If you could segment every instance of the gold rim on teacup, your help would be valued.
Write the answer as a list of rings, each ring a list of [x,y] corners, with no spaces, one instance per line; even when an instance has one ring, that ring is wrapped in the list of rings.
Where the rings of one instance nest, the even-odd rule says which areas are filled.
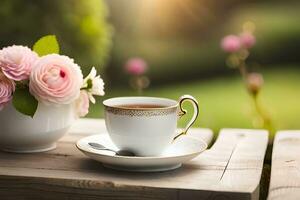
[[[160,109],[128,109],[118,108],[107,106],[105,106],[105,111],[118,115],[124,115],[133,117],[136,116],[142,116],[149,117],[153,116],[166,115],[177,112],[177,107],[168,108]]]

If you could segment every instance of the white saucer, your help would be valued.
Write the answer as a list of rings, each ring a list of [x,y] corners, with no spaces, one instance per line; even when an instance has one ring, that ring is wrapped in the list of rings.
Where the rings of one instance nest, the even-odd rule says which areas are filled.
[[[116,156],[113,152],[105,150],[97,150],[91,147],[88,143],[91,142],[95,142],[103,145],[108,148],[115,150],[119,150],[112,142],[109,137],[107,133],[105,134],[99,134],[86,137],[79,140],[76,145],[79,150],[92,159],[100,162],[106,167],[126,171],[152,172],[172,170],[178,168],[185,162],[189,161],[197,156],[207,148],[207,144],[200,139],[189,136],[182,136],[177,139],[172,143],[168,149],[159,156],[153,157],[138,157]]]

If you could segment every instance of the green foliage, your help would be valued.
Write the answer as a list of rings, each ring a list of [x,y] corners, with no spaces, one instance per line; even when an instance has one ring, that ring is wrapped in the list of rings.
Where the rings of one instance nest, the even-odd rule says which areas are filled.
[[[85,73],[89,72],[90,68],[84,68],[94,66],[99,70],[105,64],[110,49],[111,43],[112,28],[107,22],[108,12],[106,6],[102,0],[37,0],[1,0],[0,13],[0,23],[2,28],[0,32],[0,47],[2,47],[14,44],[19,44],[28,46],[32,46],[37,39],[45,35],[51,34],[56,35],[60,43],[61,53],[69,56],[75,59],[76,63],[83,67],[83,71]]]
[[[150,68],[147,74],[151,80],[151,86],[156,85],[179,81],[213,77],[219,76],[225,72],[230,73],[236,73],[226,67],[225,58],[227,54],[222,51],[220,47],[220,41],[223,36],[227,34],[238,33],[242,30],[242,25],[247,21],[253,21],[256,26],[255,36],[257,37],[257,42],[251,53],[249,60],[250,65],[258,63],[263,67],[270,64],[289,63],[299,63],[300,33],[300,28],[299,24],[300,12],[299,13],[300,4],[292,5],[282,1],[279,5],[272,3],[260,2],[248,4],[249,0],[244,1],[237,1],[233,4],[239,9],[225,9],[222,5],[231,3],[224,1],[220,7],[224,10],[224,14],[216,12],[214,16],[220,23],[216,24],[207,23],[206,18],[202,16],[201,12],[193,14],[200,16],[198,20],[203,19],[202,23],[194,23],[186,18],[183,24],[178,22],[170,23],[176,27],[190,26],[190,33],[183,31],[168,32],[168,38],[162,34],[170,30],[164,26],[158,26],[157,23],[166,24],[167,18],[156,23],[152,26],[142,26],[137,22],[134,27],[131,23],[136,19],[140,19],[135,15],[130,16],[127,20],[121,13],[117,15],[122,24],[122,30],[126,28],[130,29],[127,32],[123,31],[115,36],[115,44],[114,49],[113,62],[109,70],[109,79],[113,84],[121,86],[128,83],[129,77],[122,73],[122,68],[127,59],[134,56],[138,56],[144,58],[148,63]],[[147,28],[147,32],[136,36],[130,30],[134,30],[138,28],[143,29]],[[121,9],[118,0],[114,0],[116,8]],[[205,27],[198,31],[194,31],[204,24],[206,24]],[[197,4],[201,1],[193,1]],[[243,8],[238,4],[244,4]],[[163,27],[163,31],[157,27]],[[211,8],[212,12],[216,8]],[[256,68],[258,65],[252,65]],[[170,17],[170,20],[175,18]]]
[[[13,106],[14,106],[16,110],[25,115],[27,115],[31,117],[33,117],[37,109],[38,105],[38,101],[30,94],[29,89],[27,86],[25,87],[21,87],[16,89],[13,96]]]
[[[45,55],[54,53],[59,54],[59,45],[58,43],[55,35],[48,35],[41,38],[34,44],[33,49],[39,56],[43,56]]]

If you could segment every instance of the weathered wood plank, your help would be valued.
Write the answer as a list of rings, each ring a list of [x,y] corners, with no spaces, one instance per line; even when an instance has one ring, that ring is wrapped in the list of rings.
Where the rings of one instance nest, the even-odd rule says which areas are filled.
[[[286,200],[295,199],[300,199],[300,131],[281,131],[276,134],[273,147],[272,159],[271,176],[268,199],[271,200],[282,199]]]
[[[87,133],[83,129],[75,134],[68,135],[60,141],[56,150],[45,153],[23,155],[0,152],[0,195],[6,199],[184,199],[254,199],[258,199],[258,188],[268,136],[267,131],[255,130],[225,129],[221,131],[219,137],[213,146],[195,159],[185,164],[182,168],[172,171],[156,173],[135,173],[115,171],[105,168],[100,164],[88,158],[76,149],[74,142]],[[208,134],[200,134],[199,129],[195,129],[192,134],[196,137],[201,137],[205,135],[204,140],[210,140]]]

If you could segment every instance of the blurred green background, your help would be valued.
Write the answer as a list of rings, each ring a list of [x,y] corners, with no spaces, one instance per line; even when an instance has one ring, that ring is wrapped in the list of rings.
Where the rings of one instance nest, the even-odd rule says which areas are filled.
[[[58,38],[63,53],[75,59],[86,74],[92,66],[97,67],[106,83],[106,97],[98,98],[99,102],[91,107],[89,117],[103,117],[103,111],[101,101],[107,97],[137,95],[135,91],[130,88],[128,83],[129,77],[124,71],[123,66],[127,59],[131,57],[143,57],[149,65],[148,75],[151,81],[150,88],[144,91],[143,95],[150,96],[159,96],[177,99],[181,95],[188,93],[196,97],[200,103],[201,114],[195,126],[210,127],[216,132],[223,127],[253,127],[253,117],[255,113],[252,100],[247,93],[237,71],[229,68],[225,64],[226,55],[220,48],[219,44],[222,37],[227,34],[241,32],[244,22],[252,22],[255,26],[256,46],[252,49],[249,64],[252,70],[261,72],[264,76],[265,85],[258,99],[272,117],[276,129],[300,129],[299,117],[300,113],[300,36],[300,3],[296,0],[227,0],[223,1],[213,0],[111,0],[105,1],[95,0],[2,0],[0,6],[0,47],[16,44],[31,46],[41,36],[54,33]],[[180,126],[184,125],[188,117],[179,121]]]

